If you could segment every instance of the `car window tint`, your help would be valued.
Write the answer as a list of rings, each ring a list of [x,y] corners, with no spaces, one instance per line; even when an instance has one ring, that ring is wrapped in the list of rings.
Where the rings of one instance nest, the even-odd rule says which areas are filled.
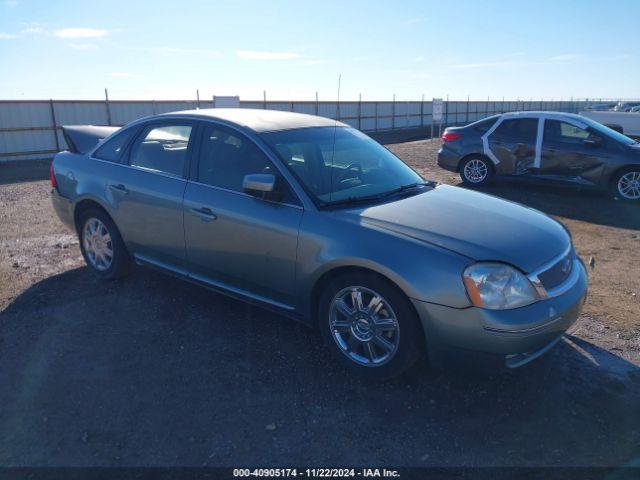
[[[589,132],[586,130],[566,122],[554,120],[545,120],[544,136],[544,140],[551,141],[555,141],[571,143],[583,143],[584,140],[589,137]]]
[[[497,120],[498,116],[494,116],[489,118],[478,121],[471,124],[474,130],[480,133],[485,133],[494,125]]]
[[[164,126],[148,127],[133,147],[130,158],[130,165],[146,169],[165,173],[177,176],[183,175],[187,149],[192,127],[187,125],[162,125]]]
[[[299,202],[286,181],[281,177],[280,173],[270,160],[256,144],[247,138],[233,132],[213,126],[204,128],[201,142],[197,178],[200,183],[243,193],[243,181],[245,176],[251,174],[273,174],[277,177],[276,185],[283,195],[282,201],[286,203],[299,204]]]
[[[499,136],[521,140],[535,142],[537,134],[538,123],[538,119],[532,118],[527,118],[523,119],[512,119],[504,120],[497,128],[494,133]]]
[[[137,129],[134,128],[130,128],[118,134],[109,139],[100,147],[96,151],[92,157],[113,162],[118,162],[124,149],[127,145]]]
[[[319,202],[326,203],[353,198],[377,195],[397,189],[402,186],[423,181],[421,177],[389,150],[358,130],[348,127],[312,127],[262,133],[262,138],[271,146],[281,160],[300,182],[309,194]]]

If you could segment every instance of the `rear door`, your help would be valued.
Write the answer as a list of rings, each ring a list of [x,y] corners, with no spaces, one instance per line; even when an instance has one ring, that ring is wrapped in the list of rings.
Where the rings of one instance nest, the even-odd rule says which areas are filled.
[[[499,163],[496,167],[499,173],[513,175],[519,175],[532,173],[534,168],[535,160],[536,142],[539,118],[515,118],[511,119],[504,119],[488,137],[488,147]]]
[[[562,176],[570,178],[580,177],[594,183],[599,179],[602,166],[607,155],[607,148],[584,142],[592,135],[588,130],[564,121],[545,119],[542,143],[540,167],[540,175],[547,175]]]
[[[122,171],[119,177],[111,179],[107,186],[108,193],[116,205],[115,220],[134,255],[144,260],[174,269],[180,269],[184,266],[185,249],[182,209],[182,204],[195,124],[188,121],[175,120],[146,124],[132,144],[123,162],[127,167],[121,166]]]
[[[301,203],[267,155],[248,137],[228,127],[207,123],[202,126],[197,157],[184,195],[184,225],[188,266],[193,278],[284,306],[294,305],[296,258],[299,225],[303,214]],[[270,173],[277,176],[276,188],[282,193],[278,202],[259,199],[244,193],[242,185],[245,174]]]

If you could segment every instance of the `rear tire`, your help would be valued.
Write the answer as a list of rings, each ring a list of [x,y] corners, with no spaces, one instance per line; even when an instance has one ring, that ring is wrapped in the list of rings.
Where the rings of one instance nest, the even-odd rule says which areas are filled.
[[[78,233],[81,252],[87,264],[95,274],[101,278],[109,280],[122,277],[129,273],[131,262],[131,257],[113,220],[103,210],[91,208],[80,213],[78,220]]]
[[[369,272],[353,272],[340,275],[327,285],[320,297],[318,316],[320,330],[326,345],[335,360],[348,370],[364,378],[376,380],[383,380],[395,377],[405,372],[419,359],[424,350],[424,336],[418,316],[408,298],[396,286],[379,276]]]
[[[640,166],[635,166],[620,170],[612,176],[610,186],[613,197],[616,199],[632,202],[640,202]]]
[[[460,165],[460,174],[463,184],[471,186],[484,186],[489,184],[493,180],[494,174],[494,170],[492,162],[486,157],[479,155],[475,155],[466,158]]]

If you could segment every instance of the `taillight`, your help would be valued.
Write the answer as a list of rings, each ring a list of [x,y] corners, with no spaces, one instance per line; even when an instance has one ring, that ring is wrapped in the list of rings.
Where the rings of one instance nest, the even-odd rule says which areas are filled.
[[[444,142],[450,142],[454,140],[458,139],[462,137],[462,133],[449,132],[445,130],[445,131],[441,137]]]
[[[57,188],[57,183],[55,177],[53,165],[53,161],[50,166],[50,181],[51,185],[53,188]]]

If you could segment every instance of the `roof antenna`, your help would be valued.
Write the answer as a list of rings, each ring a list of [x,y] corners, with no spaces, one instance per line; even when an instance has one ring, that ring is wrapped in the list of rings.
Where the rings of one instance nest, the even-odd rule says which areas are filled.
[[[331,202],[332,198],[333,188],[333,173],[335,150],[336,135],[338,119],[340,111],[339,109],[340,103],[341,74],[340,73],[338,79],[337,98],[336,111],[334,127],[332,147],[332,152],[330,166],[330,184],[329,201]]]

